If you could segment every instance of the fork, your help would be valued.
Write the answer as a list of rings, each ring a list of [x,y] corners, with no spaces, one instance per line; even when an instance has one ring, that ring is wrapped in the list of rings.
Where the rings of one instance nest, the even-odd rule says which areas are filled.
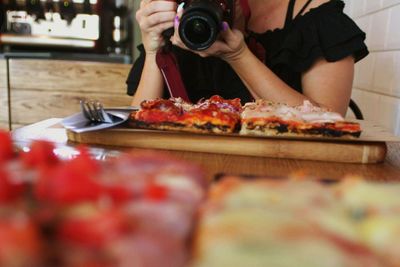
[[[93,122],[104,123],[112,123],[114,122],[111,117],[110,115],[105,112],[102,104],[98,101],[89,101],[81,100],[80,102],[80,106],[83,114],[86,118]]]

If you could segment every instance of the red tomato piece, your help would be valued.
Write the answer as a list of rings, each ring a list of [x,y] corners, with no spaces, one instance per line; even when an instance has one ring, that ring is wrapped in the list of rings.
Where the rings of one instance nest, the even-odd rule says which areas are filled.
[[[37,227],[27,218],[0,218],[0,266],[40,266],[40,260],[41,244]]]
[[[40,140],[34,140],[31,145],[29,152],[22,153],[21,157],[24,164],[28,167],[35,168],[39,168],[53,166],[60,161],[54,153],[54,144],[48,141]]]
[[[96,160],[92,159],[85,148],[79,148],[81,153],[75,158],[69,161],[65,162],[54,168],[49,170],[43,170],[35,186],[35,192],[37,197],[42,200],[53,201],[60,204],[70,204],[78,202],[94,200],[98,199],[102,193],[103,189],[98,182],[93,179],[99,171],[100,173],[100,165]]]
[[[100,185],[94,181],[92,175],[81,171],[73,167],[71,168],[70,164],[66,163],[52,171],[50,175],[46,174],[40,177],[36,185],[35,191],[38,198],[42,200],[52,201],[61,204],[71,204],[86,201],[97,200],[100,196],[102,192],[102,189]]]
[[[17,199],[18,198],[22,195],[27,187],[25,183],[20,183],[12,182],[8,173],[0,168],[0,204],[3,203],[7,203]]]
[[[101,249],[102,248],[114,240],[124,237],[129,231],[129,224],[125,217],[117,210],[109,210],[111,211],[100,212],[92,216],[83,216],[75,218],[65,218],[59,227],[58,232],[59,240],[74,245],[80,245],[89,248]]]
[[[162,201],[166,199],[167,199],[168,193],[168,188],[165,186],[155,184],[151,184],[149,185],[148,185],[145,191],[144,196],[149,199],[157,201]]]
[[[13,156],[13,151],[12,138],[10,133],[2,130],[0,130],[0,164],[12,158]]]
[[[74,169],[83,173],[86,173],[90,175],[94,175],[98,174],[101,170],[101,167],[98,161],[92,158],[89,153],[88,148],[84,146],[79,146],[78,149],[80,153],[77,157],[69,161],[69,167]]]

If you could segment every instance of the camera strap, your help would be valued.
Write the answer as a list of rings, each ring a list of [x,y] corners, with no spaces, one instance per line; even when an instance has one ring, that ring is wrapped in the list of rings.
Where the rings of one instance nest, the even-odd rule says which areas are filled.
[[[176,97],[174,98],[180,97],[185,101],[190,103],[191,102],[188,96],[181,76],[176,58],[172,51],[162,49],[156,53],[156,62],[163,76],[171,97]]]
[[[248,0],[238,0],[240,1],[240,5],[244,16],[245,17],[246,25],[246,29],[247,27],[247,21],[249,20],[251,13],[250,8],[248,2]]]

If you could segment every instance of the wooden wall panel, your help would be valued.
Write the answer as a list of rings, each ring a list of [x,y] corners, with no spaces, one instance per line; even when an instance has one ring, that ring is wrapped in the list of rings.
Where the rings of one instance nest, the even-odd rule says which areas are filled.
[[[78,94],[75,92],[52,92],[44,90],[45,91],[13,89],[11,93],[11,97],[12,101],[11,106],[11,119],[13,124],[19,124],[21,125],[34,123],[46,119],[56,117],[60,118],[68,116],[80,111],[79,102],[82,99],[96,99],[102,102],[105,107],[126,106],[130,105],[131,97],[123,94],[111,94],[89,93],[84,93]]]
[[[114,93],[126,94],[126,87],[125,82],[128,76],[131,65],[127,64],[122,64],[94,62],[55,60],[23,59],[11,59],[9,64],[10,68],[10,81],[12,90],[18,89],[31,90],[64,91],[65,90],[79,92],[91,92]]]
[[[7,72],[7,67],[6,60],[4,59],[0,59],[0,128],[3,129],[9,129],[9,122],[8,93]]]
[[[102,101],[105,107],[118,106],[125,106],[130,105],[131,97],[126,94],[126,81],[131,65],[110,63],[54,60],[11,59],[9,63],[10,77],[11,120],[14,127],[29,124],[53,117],[64,117],[70,115],[79,111],[79,101],[82,99],[96,99]]]

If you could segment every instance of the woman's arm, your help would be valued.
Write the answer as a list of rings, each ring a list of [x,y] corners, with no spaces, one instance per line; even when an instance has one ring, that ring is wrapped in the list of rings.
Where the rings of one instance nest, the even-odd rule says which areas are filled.
[[[173,27],[176,13],[177,4],[175,0],[142,0],[140,6],[140,7],[136,13],[136,19],[140,27],[142,40],[146,53],[145,60],[140,81],[133,98],[132,105],[138,106],[143,100],[158,98],[162,96],[164,85],[163,77],[156,63],[156,54],[160,47],[165,43],[162,34],[165,30]]]
[[[326,107],[343,115],[346,113],[351,93],[354,70],[354,59],[350,56],[339,61],[330,63],[324,59],[320,59],[306,72],[302,76],[302,82],[303,94],[296,91],[285,83],[251,53],[247,46],[240,56],[226,60],[243,80],[245,84],[261,98],[284,103],[291,105],[298,105],[307,99],[317,105]]]
[[[306,72],[302,76],[302,86],[304,95],[316,101],[319,105],[327,107],[345,116],[350,100],[354,75],[354,59],[351,55],[341,60],[334,62],[328,62],[324,59],[321,59],[315,62],[313,66]]]
[[[142,101],[149,99],[154,99],[162,97],[164,86],[164,81],[161,73],[156,63],[155,58],[156,54],[146,54],[145,60],[142,72],[139,83],[133,98],[131,105],[134,106],[139,106]]]

